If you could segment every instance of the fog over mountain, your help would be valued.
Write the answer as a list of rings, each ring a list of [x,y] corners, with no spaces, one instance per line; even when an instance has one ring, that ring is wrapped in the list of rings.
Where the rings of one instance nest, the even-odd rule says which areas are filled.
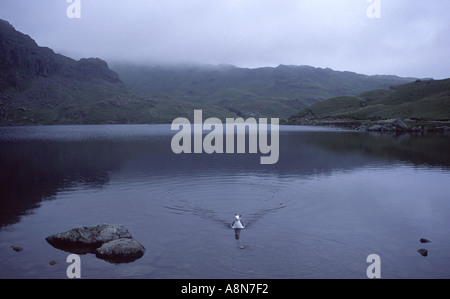
[[[0,19],[0,125],[41,124],[155,123],[169,123],[175,118],[181,116],[192,117],[194,109],[203,109],[205,114],[221,118],[233,116],[248,117],[279,117],[286,118],[300,109],[329,97],[341,95],[353,95],[371,88],[386,88],[392,85],[407,82],[413,80],[394,76],[369,76],[348,72],[342,72],[305,66],[280,66],[276,68],[247,69],[230,66],[203,67],[150,68],[125,65],[115,67],[121,76],[109,68],[106,62],[98,58],[83,58],[78,61],[56,53],[50,48],[40,46],[29,36],[16,30],[9,22]]]
[[[160,63],[177,64],[181,63],[226,64],[251,68],[284,65],[306,65],[343,71],[350,71],[370,75],[378,74],[440,79],[449,77],[450,63],[450,22],[448,16],[450,5],[448,0],[419,1],[403,0],[285,0],[281,1],[265,0],[163,0],[136,0],[122,1],[100,0],[93,1],[81,0],[80,18],[68,18],[66,11],[71,4],[64,0],[31,1],[23,0],[2,0],[0,6],[0,18],[7,20],[19,30],[33,36],[37,43],[52,48],[58,53],[77,59],[85,57],[99,57],[109,62]],[[371,5],[379,3],[378,11],[371,11]]]
[[[337,96],[356,96],[370,90],[387,89],[419,79],[438,79],[450,77],[450,22],[446,14],[450,8],[449,0],[435,0],[430,3],[404,0],[285,0],[281,1],[265,0],[170,0],[160,1],[54,0],[41,1],[5,0],[0,4],[0,17],[3,30],[0,80],[1,124],[131,123],[166,123],[179,116],[190,117],[194,109],[203,109],[205,114],[220,117],[272,117],[287,118],[315,103]]]

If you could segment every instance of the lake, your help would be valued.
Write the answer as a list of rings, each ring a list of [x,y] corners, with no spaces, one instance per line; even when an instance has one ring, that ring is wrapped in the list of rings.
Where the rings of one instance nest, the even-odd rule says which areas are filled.
[[[97,258],[92,254],[81,255],[81,273],[83,278],[247,278],[367,278],[366,271],[371,264],[366,261],[369,255],[376,254],[381,258],[381,278],[450,278],[450,135],[393,135],[324,128],[280,126],[279,162],[273,165],[260,165],[260,154],[174,154],[171,149],[171,138],[176,132],[170,130],[170,125],[103,125],[89,126],[0,127],[0,278],[66,278],[68,253],[55,248],[46,242],[46,237],[75,227],[100,223],[123,224],[147,250],[142,258],[130,263],[115,264]],[[236,212],[246,225],[237,238],[231,225]],[[429,250],[425,258],[416,251],[422,248]],[[421,244],[420,238],[430,239],[431,243]],[[12,245],[24,248],[19,252],[13,250]]]

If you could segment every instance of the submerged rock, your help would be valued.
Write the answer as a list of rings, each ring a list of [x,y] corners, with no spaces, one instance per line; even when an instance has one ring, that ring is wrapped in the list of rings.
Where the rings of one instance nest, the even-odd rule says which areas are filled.
[[[422,249],[424,248],[417,250],[422,256],[426,257],[428,254],[428,250],[426,249]]]
[[[84,253],[95,252],[95,249],[108,242],[123,238],[132,238],[132,237],[128,230],[122,225],[116,225],[106,224],[98,224],[94,226],[84,226],[72,229],[68,231],[52,235],[46,238],[47,242],[56,248],[73,253]]]
[[[107,260],[113,262],[130,262],[140,258],[144,255],[146,249],[142,244],[137,241],[133,239],[125,238],[121,238],[104,244],[96,250],[96,257]]]
[[[422,132],[425,130],[421,127],[423,126],[416,126],[412,128],[409,130],[412,132]]]
[[[15,246],[11,246],[11,247],[14,251],[19,252],[23,251],[23,248],[21,247]]]

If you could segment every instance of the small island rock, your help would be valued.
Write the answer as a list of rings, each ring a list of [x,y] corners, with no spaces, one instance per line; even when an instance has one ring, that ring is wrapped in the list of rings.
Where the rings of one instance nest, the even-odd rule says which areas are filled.
[[[127,238],[131,239],[132,237],[128,230],[122,225],[114,225],[102,223],[94,226],[84,226],[72,229],[68,231],[52,235],[46,238],[47,242],[56,248],[75,253],[83,253],[92,252],[105,243],[122,238]]]
[[[128,230],[122,225],[114,225],[102,223],[94,226],[84,226],[72,229],[68,231],[52,235],[46,238],[47,242],[56,248],[72,253],[79,254],[94,253],[97,257],[113,263],[123,263],[135,261],[143,256],[145,251],[145,247],[137,241],[133,239]]]

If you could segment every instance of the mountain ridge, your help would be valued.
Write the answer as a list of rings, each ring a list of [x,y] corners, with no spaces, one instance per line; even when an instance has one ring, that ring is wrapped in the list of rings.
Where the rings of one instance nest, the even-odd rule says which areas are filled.
[[[16,30],[9,22],[0,19],[0,125],[106,124],[149,123],[171,123],[175,118],[184,117],[193,120],[194,109],[201,109],[205,118],[216,117],[223,120],[228,117],[249,117],[286,118],[303,108],[334,95],[356,95],[357,91],[367,90],[371,87],[381,88],[412,80],[395,76],[371,76],[306,66],[279,65],[278,67],[265,67],[254,69],[241,68],[230,65],[208,66],[159,66],[155,68],[114,64],[111,68],[106,61],[98,58],[85,58],[77,60],[58,54],[48,47],[41,47],[29,36]]]
[[[51,49],[47,47],[41,47],[28,35],[16,31],[14,27],[5,20],[0,20],[0,46],[2,50],[0,58],[0,66],[6,71],[2,73],[2,79],[8,82],[13,87],[21,87],[17,85],[24,79],[36,76],[48,77],[55,74],[66,76],[73,76],[77,79],[82,79],[86,80],[99,78],[112,83],[122,83],[117,74],[110,70],[106,62],[97,58],[84,58],[77,61],[65,56],[56,53]]]
[[[389,75],[381,75],[369,76],[347,71],[335,71],[329,68],[324,69],[307,66],[280,65],[276,67],[242,68],[231,65],[195,65],[173,66],[151,65],[137,65],[122,63],[112,63],[111,68],[119,74],[124,83],[134,89],[149,95],[158,95],[162,94],[188,102],[217,105],[234,112],[241,116],[261,116],[286,118],[301,109],[328,98],[343,95],[355,95],[364,91],[376,88],[387,88],[392,85],[402,84],[416,80],[416,78],[405,78]],[[279,109],[265,110],[261,107],[272,107],[277,105]]]
[[[18,31],[8,22],[0,19],[0,125],[106,124],[111,123],[167,123],[180,116],[192,117],[193,111],[196,107],[204,109],[206,114],[224,117],[229,112],[218,108],[186,103],[165,96],[153,97],[142,94],[127,87],[120,79],[117,73],[111,70],[104,60],[97,58],[84,58],[77,61],[65,56],[55,53],[52,49],[40,46],[29,36]]]

